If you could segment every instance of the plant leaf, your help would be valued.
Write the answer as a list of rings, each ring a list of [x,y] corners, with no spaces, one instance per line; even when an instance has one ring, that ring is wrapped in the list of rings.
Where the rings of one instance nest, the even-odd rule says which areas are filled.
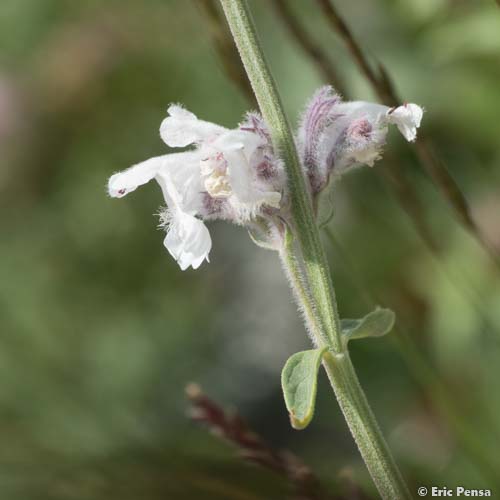
[[[282,372],[282,388],[287,409],[289,413],[292,427],[296,429],[303,429],[308,425],[313,417],[317,387],[317,375],[323,354],[328,349],[325,347],[316,349],[299,352],[291,356],[287,361]]]
[[[395,320],[395,315],[393,311],[389,309],[378,308],[360,319],[345,319],[341,320],[341,325],[342,333],[347,341],[355,339],[370,337],[379,337],[388,333],[393,327]]]
[[[257,217],[247,225],[248,232],[253,242],[259,246],[266,249],[273,250],[277,250],[276,245],[272,241],[269,227],[269,223],[262,217]]]

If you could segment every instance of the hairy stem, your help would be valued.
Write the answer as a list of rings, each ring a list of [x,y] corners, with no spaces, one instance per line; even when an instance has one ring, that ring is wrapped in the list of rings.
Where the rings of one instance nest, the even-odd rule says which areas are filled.
[[[388,500],[404,500],[412,498],[403,478],[393,458],[359,382],[347,351],[341,355],[337,355],[327,352],[324,357],[323,364],[342,411],[361,454],[382,498]]]
[[[286,165],[291,196],[291,210],[298,240],[304,263],[304,277],[313,298],[318,319],[322,326],[322,330],[329,338],[333,349],[337,351],[341,350],[339,324],[334,293],[326,258],[314,217],[311,198],[299,160],[291,130],[285,115],[275,83],[269,71],[245,2],[241,0],[221,0],[224,11],[263,116],[270,130],[273,145],[277,153],[284,161]]]
[[[412,498],[401,474],[394,460],[360,384],[349,356],[348,350],[344,350],[340,355],[328,351],[323,360],[323,364],[346,421],[373,480],[382,498],[389,500],[403,500]],[[288,240],[281,255],[282,261],[290,281],[295,297],[305,316],[306,323],[318,346],[323,346],[322,338],[318,331],[319,326],[314,317],[314,305],[310,303],[310,295],[301,278],[299,258],[296,254],[293,246]]]
[[[284,271],[288,278],[296,301],[300,309],[304,316],[304,321],[314,343],[320,346],[324,346],[328,345],[328,338],[324,338],[320,323],[318,321],[310,291],[304,282],[300,256],[298,256],[295,250],[294,239],[290,230],[286,230],[285,243],[280,254],[281,259]]]
[[[330,272],[313,211],[311,198],[300,163],[292,134],[281,103],[275,84],[263,55],[245,0],[221,0],[226,17],[262,113],[270,130],[275,151],[282,157],[286,165],[291,196],[291,209],[297,246],[293,245],[290,234],[281,256],[288,273],[298,301],[304,311],[308,325],[318,345],[328,345],[329,351],[325,356],[323,363],[348,425],[370,473],[382,497],[388,500],[412,498],[385,442],[357,378],[345,346],[341,341],[340,325]]]

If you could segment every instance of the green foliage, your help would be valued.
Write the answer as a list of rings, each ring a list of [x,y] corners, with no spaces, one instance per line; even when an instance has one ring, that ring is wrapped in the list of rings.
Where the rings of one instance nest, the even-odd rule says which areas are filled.
[[[395,320],[395,313],[389,309],[378,308],[360,319],[342,319],[341,324],[342,334],[346,342],[355,339],[370,337],[380,337],[388,333],[393,328]]]
[[[285,401],[290,417],[291,425],[296,429],[304,429],[310,422],[314,414],[314,410],[317,388],[317,379],[318,371],[324,352],[328,349],[324,348],[316,348],[318,349],[309,350],[296,353],[288,359],[283,369],[281,378],[284,397]]]

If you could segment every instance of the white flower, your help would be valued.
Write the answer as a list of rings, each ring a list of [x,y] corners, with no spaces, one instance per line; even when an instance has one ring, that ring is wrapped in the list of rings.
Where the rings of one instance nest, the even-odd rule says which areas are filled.
[[[240,220],[235,222],[242,223],[256,215],[263,204],[278,207],[281,197],[280,192],[274,191],[271,185],[262,182],[258,177],[257,165],[260,160],[266,145],[265,139],[256,133],[238,129],[232,130],[207,122],[200,120],[192,113],[174,104],[168,109],[169,115],[163,122],[160,129],[161,135],[166,144],[172,147],[181,147],[196,144],[201,157],[200,171],[204,181],[204,186],[207,193],[214,198],[225,198]]]
[[[195,153],[187,152],[151,158],[111,177],[108,183],[108,191],[111,197],[122,197],[144,184],[155,178],[161,187],[168,209],[163,215],[163,221],[167,229],[167,234],[164,240],[164,245],[183,270],[189,267],[198,268],[204,260],[208,260],[208,255],[211,248],[211,240],[209,232],[204,223],[195,216],[200,210],[203,202],[201,191],[201,178],[199,174],[199,156]]]
[[[417,104],[405,104],[396,108],[390,108],[383,105],[360,101],[342,102],[339,96],[334,93],[332,88],[327,86],[320,89],[315,94],[305,110],[298,133],[298,140],[304,166],[309,179],[313,193],[317,193],[326,187],[331,174],[337,177],[349,168],[358,165],[373,165],[381,156],[381,150],[385,143],[389,124],[395,124],[407,141],[414,141],[424,112]]]
[[[422,108],[415,104],[407,104],[393,108],[378,104],[361,101],[355,101],[339,104],[334,111],[339,116],[325,132],[325,134],[332,134],[330,141],[335,140],[338,151],[336,160],[339,164],[338,171],[352,164],[365,164],[371,167],[381,156],[381,149],[385,143],[389,124],[395,124],[407,141],[414,141],[420,124],[423,112]],[[333,165],[334,171],[338,165]]]
[[[169,115],[161,124],[160,135],[168,146],[177,147],[195,146],[193,150],[149,159],[111,177],[108,183],[108,191],[111,197],[122,197],[154,178],[161,186],[168,209],[162,215],[162,221],[167,230],[164,244],[183,270],[189,267],[198,268],[204,260],[208,260],[211,244],[210,234],[202,219],[223,218],[239,224],[249,223],[268,207],[276,209],[280,206],[283,177],[272,171],[277,175],[268,175],[270,169],[264,169],[268,164],[277,168],[270,155],[270,146],[264,135],[248,130],[230,130],[218,125],[200,120],[192,113],[177,105],[171,105],[168,110]],[[276,189],[276,178],[282,183]]]

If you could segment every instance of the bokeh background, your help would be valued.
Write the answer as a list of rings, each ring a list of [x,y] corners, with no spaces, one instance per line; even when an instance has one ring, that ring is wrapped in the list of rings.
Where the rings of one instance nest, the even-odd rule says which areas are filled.
[[[273,446],[294,451],[314,470],[332,494],[340,491],[339,476],[347,474],[371,496],[374,490],[322,373],[320,379],[316,415],[308,430],[291,430],[280,391],[280,370],[289,355],[309,345],[275,254],[254,246],[243,229],[214,223],[211,263],[183,273],[165,251],[155,215],[162,202],[157,186],[150,184],[120,202],[106,197],[107,176],[140,160],[166,152],[157,130],[170,102],[182,102],[200,117],[233,127],[249,106],[244,94],[226,75],[200,0],[87,0],[1,0],[0,15],[0,498],[8,500],[167,499],[281,499],[292,491],[282,477],[239,460],[234,449],[188,419],[184,387],[193,380],[222,405],[237,409]],[[500,271],[491,258],[460,225],[403,140],[393,132],[389,141],[390,156],[372,169],[364,168],[343,179],[335,189],[335,218],[325,235],[342,317],[361,317],[379,302],[397,312],[397,330],[385,338],[353,343],[352,354],[363,385],[401,467],[412,486],[441,485],[500,490],[498,446],[500,439]],[[426,107],[423,127],[467,197],[483,234],[500,253],[499,93],[500,10],[493,0],[443,0],[351,2],[337,0],[336,4],[372,58],[384,61],[402,97]],[[307,97],[322,83],[319,71],[292,38],[269,0],[252,0],[251,4],[261,37],[291,120],[295,123]],[[328,54],[351,97],[374,100],[373,93],[312,0],[289,0],[294,15]],[[426,222],[439,249],[431,253],[381,174],[385,161],[394,161],[418,194]]]

